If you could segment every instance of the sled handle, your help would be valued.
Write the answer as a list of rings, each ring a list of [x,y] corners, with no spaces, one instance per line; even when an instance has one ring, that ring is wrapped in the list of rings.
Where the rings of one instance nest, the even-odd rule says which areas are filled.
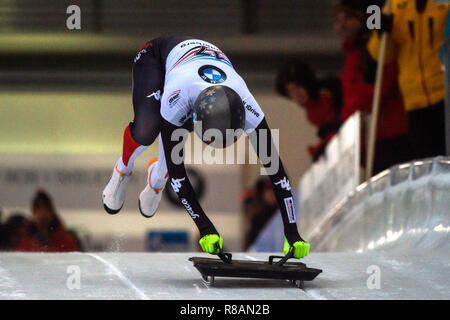
[[[282,258],[277,262],[274,264],[277,266],[281,266],[289,259],[293,257],[294,249],[294,247],[290,247],[289,252],[284,256],[270,256],[269,259],[269,265],[273,265],[273,260],[276,258]]]
[[[217,254],[220,259],[225,263],[227,264],[231,264],[232,260],[232,255],[233,254],[224,252],[222,251],[224,250],[217,245],[216,246],[217,249],[218,247],[219,251]]]

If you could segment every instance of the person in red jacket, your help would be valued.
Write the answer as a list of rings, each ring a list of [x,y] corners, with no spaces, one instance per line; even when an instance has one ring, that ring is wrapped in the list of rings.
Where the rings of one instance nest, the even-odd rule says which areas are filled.
[[[16,251],[33,252],[63,252],[78,251],[81,249],[77,239],[68,231],[66,229],[57,214],[50,196],[44,190],[38,190],[35,195],[32,201],[32,221],[29,225],[25,236],[19,243],[16,248]]]
[[[308,121],[317,128],[317,136],[321,140],[316,144],[307,148],[314,162],[325,152],[325,147],[338,130],[341,124],[339,118],[340,110],[342,103],[342,92],[340,80],[334,77],[329,77],[318,79],[315,73],[310,66],[301,60],[291,59],[279,70],[276,81],[276,91],[281,95],[290,99],[301,107],[305,109]]]
[[[356,111],[371,112],[374,89],[373,79],[368,79],[368,75],[373,75],[374,65],[368,64],[366,45],[370,35],[370,30],[365,27],[365,14],[367,6],[373,4],[381,5],[381,1],[372,0],[367,1],[361,0],[341,0],[340,4],[335,8],[335,28],[341,40],[345,58],[341,76],[343,93],[343,107],[339,118],[343,123]],[[384,67],[376,141],[374,165],[374,174],[386,169],[395,164],[412,160],[414,157],[408,134],[408,120],[404,108],[403,99],[397,83],[397,67],[395,63],[389,63]],[[365,145],[366,137],[362,138],[362,164],[365,164]]]

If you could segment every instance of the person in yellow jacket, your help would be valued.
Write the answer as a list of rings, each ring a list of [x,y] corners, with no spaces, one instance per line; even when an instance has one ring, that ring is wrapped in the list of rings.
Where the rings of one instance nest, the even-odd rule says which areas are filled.
[[[392,13],[389,19],[384,19],[382,28],[390,33],[389,40],[385,55],[386,62],[396,59],[399,69],[398,81],[404,100],[405,108],[408,115],[410,138],[415,151],[416,158],[432,157],[445,154],[445,124],[444,99],[445,95],[443,66],[440,57],[440,49],[443,43],[446,22],[450,5],[446,3],[437,3],[432,0],[393,0],[391,6]],[[367,49],[373,59],[378,60],[380,41],[379,32],[374,31],[367,45]],[[390,20],[390,25],[386,28],[385,22]]]

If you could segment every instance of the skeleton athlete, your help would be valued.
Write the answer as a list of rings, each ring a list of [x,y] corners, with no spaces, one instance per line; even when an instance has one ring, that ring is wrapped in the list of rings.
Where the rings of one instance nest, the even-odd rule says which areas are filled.
[[[199,242],[203,251],[215,255],[221,250],[223,241],[218,232],[201,207],[187,175],[183,161],[174,161],[171,154],[183,138],[178,141],[172,141],[172,133],[179,128],[191,128],[193,118],[201,117],[204,123],[209,123],[210,127],[223,126],[239,127],[249,135],[254,135],[254,147],[260,160],[262,149],[276,155],[278,165],[275,173],[269,174],[280,209],[284,226],[285,240],[284,250],[285,254],[294,246],[294,258],[304,258],[309,252],[309,244],[301,238],[297,228],[294,205],[289,181],[272,140],[264,114],[243,80],[234,69],[229,59],[219,48],[205,41],[188,37],[159,37],[142,46],[134,59],[133,72],[133,90],[132,94],[134,113],[134,118],[125,129],[123,139],[123,152],[116,164],[110,179],[102,194],[104,209],[111,214],[116,214],[121,210],[135,159],[152,144],[159,135],[159,156],[148,163],[147,184],[139,196],[139,210],[144,217],[153,217],[161,200],[162,191],[169,178],[173,189],[199,229],[201,238]],[[222,110],[221,116],[215,115],[215,110]],[[268,139],[262,138],[262,131]],[[270,164],[262,163],[266,168]]]

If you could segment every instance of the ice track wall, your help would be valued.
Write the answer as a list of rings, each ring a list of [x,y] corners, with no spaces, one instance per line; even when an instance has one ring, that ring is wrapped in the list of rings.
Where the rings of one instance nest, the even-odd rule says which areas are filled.
[[[375,250],[381,250],[392,253],[421,252],[438,255],[442,253],[446,255],[450,255],[450,157],[439,157],[432,159],[426,159],[396,166],[379,174],[367,182],[362,184],[344,199],[320,221],[315,226],[307,236],[315,251],[348,251],[367,252]]]

